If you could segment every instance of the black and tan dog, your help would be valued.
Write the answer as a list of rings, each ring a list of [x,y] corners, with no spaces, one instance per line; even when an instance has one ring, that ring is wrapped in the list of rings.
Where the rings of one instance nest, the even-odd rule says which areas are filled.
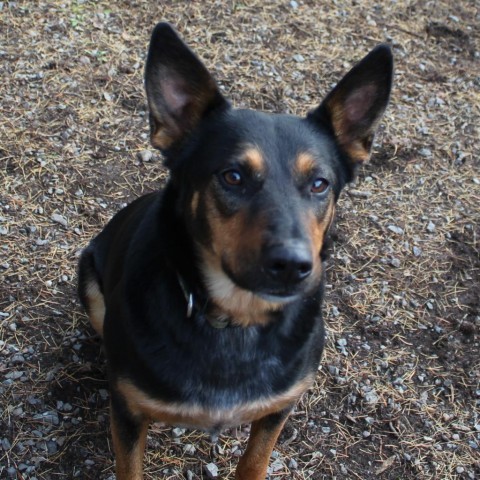
[[[152,34],[145,75],[153,145],[164,153],[171,177],[164,190],[141,197],[119,212],[82,253],[79,272],[79,293],[94,328],[103,337],[108,362],[111,393],[111,423],[116,459],[117,480],[141,479],[148,423],[158,421],[216,431],[228,426],[252,422],[249,443],[236,471],[237,480],[264,480],[271,452],[286,418],[298,399],[312,385],[322,352],[324,335],[321,308],[324,273],[322,251],[341,189],[353,177],[356,166],[368,159],[375,128],[387,105],[392,81],[392,57],[388,46],[379,46],[357,64],[306,118],[233,109],[220,92],[209,72],[168,24],[159,24]]]

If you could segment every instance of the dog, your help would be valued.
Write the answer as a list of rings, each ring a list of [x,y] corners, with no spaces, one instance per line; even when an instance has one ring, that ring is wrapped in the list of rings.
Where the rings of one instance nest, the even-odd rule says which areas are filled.
[[[323,293],[325,245],[341,189],[353,179],[357,166],[368,160],[375,130],[388,104],[394,66],[389,46],[379,45],[349,71],[317,107],[303,117],[232,108],[200,59],[187,47],[168,23],[160,23],[153,30],[145,70],[145,81],[151,131],[151,144],[163,153],[170,176],[164,190],[142,196],[120,211],[82,252],[79,264],[79,296],[94,329],[102,337],[107,359],[110,390],[111,427],[118,480],[141,480],[148,422],[157,421],[215,432],[227,427],[251,422],[250,439],[236,469],[236,480],[264,480],[273,447],[292,408],[314,381],[323,348],[324,332],[321,310]]]

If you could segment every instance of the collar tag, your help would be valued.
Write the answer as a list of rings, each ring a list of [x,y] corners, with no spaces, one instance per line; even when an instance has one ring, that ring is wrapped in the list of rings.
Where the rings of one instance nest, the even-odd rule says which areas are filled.
[[[194,299],[193,294],[189,292],[184,281],[180,275],[181,274],[177,273],[177,278],[180,286],[182,290],[186,301],[187,301],[187,305],[186,314],[187,318],[191,318],[193,311],[194,303]]]
[[[193,311],[193,307],[194,303],[193,294],[190,293],[188,296],[187,301],[187,313],[186,311],[187,318],[190,318],[192,315]]]

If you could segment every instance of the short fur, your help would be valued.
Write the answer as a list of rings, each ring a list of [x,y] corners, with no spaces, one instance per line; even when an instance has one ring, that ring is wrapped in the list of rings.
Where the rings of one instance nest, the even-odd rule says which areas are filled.
[[[150,421],[164,421],[216,432],[229,425],[252,422],[250,441],[236,471],[237,480],[264,480],[272,448],[291,409],[314,380],[323,347],[324,333],[321,311],[324,278],[323,249],[341,189],[353,178],[356,166],[369,158],[374,131],[387,105],[392,81],[392,57],[388,46],[379,46],[354,67],[306,118],[233,109],[220,92],[209,72],[168,24],[161,23],[153,31],[147,62],[145,79],[150,115],[152,144],[163,151],[171,176],[164,190],[144,195],[119,212],[83,252],[79,267],[79,295],[96,331],[103,337],[108,363],[111,398],[111,422],[118,480],[141,479],[146,432]]]

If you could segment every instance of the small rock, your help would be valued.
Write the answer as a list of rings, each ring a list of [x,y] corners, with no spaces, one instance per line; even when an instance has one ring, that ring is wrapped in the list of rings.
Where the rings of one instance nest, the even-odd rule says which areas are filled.
[[[427,226],[426,228],[428,232],[432,233],[435,232],[436,228],[435,224],[431,221],[430,221]]]
[[[395,225],[390,225],[386,227],[391,231],[397,234],[402,235],[404,232],[405,231],[401,228]]]
[[[365,401],[370,404],[375,404],[378,402],[379,398],[375,391],[368,391],[370,392],[366,392],[364,396]]]
[[[298,63],[303,63],[305,61],[304,57],[300,54],[295,54],[293,57],[294,60]]]
[[[13,371],[9,373],[4,377],[14,380],[16,380],[20,378],[24,375],[24,372],[22,371]]]
[[[185,433],[186,429],[180,428],[177,427],[172,430],[172,433],[173,437],[177,438],[182,436]]]
[[[137,156],[139,160],[140,161],[146,163],[144,162],[149,162],[151,161],[153,157],[153,153],[149,150],[145,150],[138,152]]]
[[[51,440],[46,443],[46,445],[47,451],[49,455],[53,455],[57,453],[58,451],[58,445],[56,441]]]
[[[4,226],[0,226],[0,235],[7,235],[8,233],[8,228]]]
[[[372,434],[368,431],[366,430],[362,432],[362,436],[365,438],[367,438]]]
[[[414,256],[418,257],[421,256],[422,252],[422,251],[419,247],[415,246],[414,246],[412,250],[414,255]]]
[[[269,472],[274,473],[283,470],[284,466],[284,464],[282,460],[280,459],[275,459],[271,464],[269,468]]]
[[[460,466],[458,466],[457,468],[456,466],[456,471],[458,474],[462,474],[465,470],[464,467]]]
[[[298,4],[295,0],[291,0],[290,2],[290,6],[294,9],[297,9],[298,8]]]
[[[184,453],[188,454],[189,455],[194,455],[196,451],[196,449],[194,445],[192,444],[186,444],[183,448]]]
[[[430,149],[426,148],[422,148],[419,152],[420,155],[426,158],[428,158],[432,156],[432,151]]]
[[[395,257],[390,260],[390,263],[393,267],[398,268],[401,266],[401,262],[397,257],[396,259]]]
[[[108,391],[105,389],[99,389],[99,391],[98,392],[102,400],[105,401],[108,399],[109,395]]]
[[[329,371],[331,375],[336,376],[338,376],[340,371],[338,367],[333,365],[329,365],[328,368]]]
[[[59,425],[60,421],[59,420],[58,414],[54,411],[48,411],[41,414],[38,414],[34,415],[33,419],[42,423],[47,424]]]
[[[51,220],[62,225],[66,227],[68,226],[68,222],[67,219],[63,216],[59,214],[53,213],[51,216]]]
[[[291,458],[288,464],[288,468],[292,470],[297,470],[298,468],[298,464],[295,459]]]
[[[214,463],[210,463],[206,465],[205,465],[204,469],[206,474],[208,478],[217,478],[218,476],[218,468]]]
[[[7,451],[11,449],[11,444],[9,440],[6,437],[1,440],[0,444],[4,451]]]

